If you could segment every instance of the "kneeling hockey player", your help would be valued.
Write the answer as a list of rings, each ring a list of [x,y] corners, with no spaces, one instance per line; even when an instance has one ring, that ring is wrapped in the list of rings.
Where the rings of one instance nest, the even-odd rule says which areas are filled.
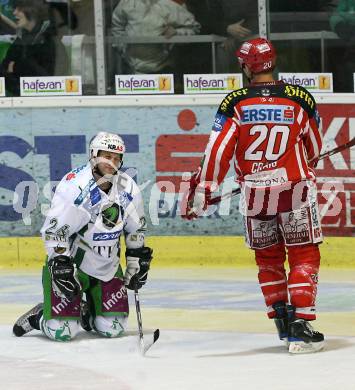
[[[126,327],[129,309],[126,287],[130,289],[140,288],[145,284],[153,251],[144,245],[144,239],[146,226],[141,193],[133,179],[121,170],[125,148],[122,138],[115,134],[100,132],[91,141],[89,147],[89,163],[68,173],[58,185],[52,200],[51,206],[41,231],[47,253],[47,260],[42,274],[44,301],[19,318],[13,328],[14,335],[20,336],[34,329],[41,330],[48,338],[58,341],[68,341],[74,338],[80,330],[80,324],[87,331],[93,330],[105,337],[117,337],[122,335]],[[123,233],[126,245],[126,268],[124,276],[120,263],[120,237]]]

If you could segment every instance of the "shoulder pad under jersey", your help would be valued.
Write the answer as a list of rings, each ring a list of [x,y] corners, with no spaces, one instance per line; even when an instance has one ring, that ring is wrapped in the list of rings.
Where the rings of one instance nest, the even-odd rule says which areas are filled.
[[[250,89],[248,88],[241,88],[230,93],[224,98],[219,107],[218,112],[221,114],[232,117],[234,114],[234,106],[240,101],[250,97]]]
[[[139,193],[139,188],[135,180],[130,175],[125,172],[120,172],[120,176],[119,183],[120,184],[119,189],[124,191],[132,195],[133,197],[138,191]]]
[[[67,194],[68,202],[70,198],[74,203],[74,204],[78,205],[77,200],[83,197],[86,188],[90,188],[94,182],[92,177],[91,170],[89,164],[76,168],[66,174],[62,179],[57,188],[57,191]],[[78,203],[80,204],[83,199]]]
[[[75,182],[78,178],[78,177],[82,176],[83,173],[85,173],[85,168],[87,168],[87,165],[85,165],[75,168],[66,174],[63,179],[64,180],[68,182],[72,181]]]
[[[308,114],[311,119],[316,111],[316,103],[314,98],[311,93],[301,86],[289,84],[284,84],[282,89],[280,97],[285,97],[294,101],[300,105]]]

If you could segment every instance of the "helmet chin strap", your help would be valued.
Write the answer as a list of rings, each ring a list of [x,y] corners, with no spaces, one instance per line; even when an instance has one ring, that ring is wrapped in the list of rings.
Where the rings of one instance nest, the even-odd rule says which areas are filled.
[[[99,176],[100,178],[104,176],[106,175],[100,171],[102,170],[99,169],[99,164],[97,163],[96,162],[92,168],[92,172]],[[115,167],[115,171],[112,175],[112,176],[117,175],[118,171],[122,168],[123,164],[123,158],[120,162],[119,166],[116,169]],[[91,157],[90,162],[91,160],[91,159],[94,157]],[[95,159],[98,157],[93,158]]]
[[[105,174],[101,172],[101,171],[96,164],[92,169],[93,174],[94,173],[101,178],[104,176],[105,176]],[[116,171],[113,175],[114,175],[118,172]]]

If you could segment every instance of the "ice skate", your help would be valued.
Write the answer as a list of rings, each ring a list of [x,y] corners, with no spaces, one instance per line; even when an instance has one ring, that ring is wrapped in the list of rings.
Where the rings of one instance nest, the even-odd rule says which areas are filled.
[[[43,311],[43,303],[40,303],[34,307],[30,310],[21,316],[16,322],[13,327],[13,332],[15,336],[20,337],[34,329],[40,329],[39,326],[39,317],[42,315]]]
[[[324,345],[324,336],[322,333],[315,331],[307,320],[296,318],[289,325],[288,339],[289,343],[289,352],[293,354],[300,354],[317,352],[323,349]]]
[[[277,329],[280,340],[286,341],[285,342],[287,346],[288,344],[288,318],[287,313],[286,306],[285,302],[281,301],[272,305],[276,313],[276,317],[274,319],[275,324]]]

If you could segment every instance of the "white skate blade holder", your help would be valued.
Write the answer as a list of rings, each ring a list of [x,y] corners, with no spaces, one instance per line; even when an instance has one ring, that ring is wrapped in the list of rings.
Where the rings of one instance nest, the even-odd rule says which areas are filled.
[[[303,341],[299,340],[300,341],[290,341],[289,344],[289,353],[292,354],[300,354],[313,353],[321,351],[324,347],[325,343],[324,341],[318,342],[313,342],[307,343]]]

